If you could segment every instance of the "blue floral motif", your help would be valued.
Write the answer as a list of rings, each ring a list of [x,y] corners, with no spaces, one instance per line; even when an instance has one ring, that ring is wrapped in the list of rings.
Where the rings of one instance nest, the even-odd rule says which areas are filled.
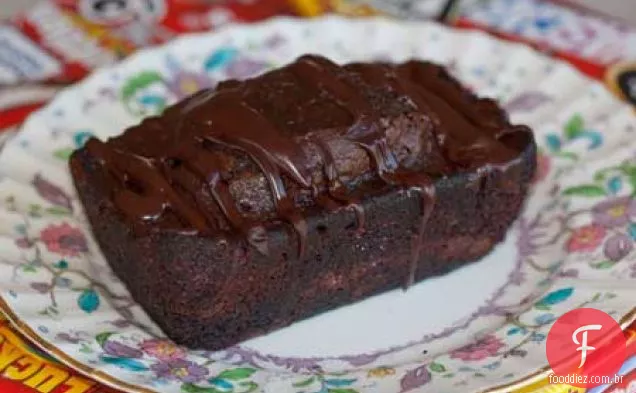
[[[144,94],[139,97],[138,100],[139,103],[146,107],[159,107],[163,108],[164,107],[166,103],[164,98],[160,96],[152,94]]]
[[[62,259],[57,262],[53,264],[53,268],[54,267],[61,270],[69,268],[67,267],[69,266],[67,261],[63,259]]]
[[[507,335],[509,336],[511,335],[522,334],[522,335],[527,333],[527,329],[523,327],[516,326],[511,328],[507,331]]]
[[[636,223],[630,223],[628,227],[628,231],[630,236],[633,240],[636,240]]]
[[[89,139],[94,136],[93,133],[88,130],[80,130],[76,132],[75,132],[73,136],[73,140],[77,148],[83,147],[86,142]]]
[[[349,386],[350,385],[356,381],[356,379],[325,379],[324,382],[328,385],[335,387]]]
[[[545,313],[545,314],[538,315],[535,319],[536,324],[541,325],[550,324],[548,323],[554,322],[556,318],[554,314],[549,313]]]
[[[93,289],[85,289],[80,295],[77,301],[78,305],[83,311],[87,313],[91,313],[98,309],[100,303],[100,299],[98,293]]]
[[[551,292],[545,296],[535,304],[535,308],[543,310],[549,310],[551,305],[555,305],[564,301],[568,299],[572,294],[575,288],[571,287],[568,287]]]
[[[500,367],[501,365],[501,361],[496,361],[492,363],[487,364],[482,367],[489,370],[494,370]]]
[[[225,47],[217,50],[210,55],[204,62],[204,67],[206,71],[212,71],[220,68],[225,66],[231,62],[237,57],[239,53],[236,48],[229,47]]]
[[[599,132],[593,131],[582,131],[571,139],[586,139],[589,141],[588,150],[593,150],[601,146],[603,142],[603,137]]]
[[[552,133],[547,135],[546,136],[546,142],[547,146],[551,151],[555,152],[560,150],[561,148],[561,140],[557,134]]]
[[[545,340],[546,336],[545,334],[536,332],[534,332],[530,335],[529,339],[530,341],[537,342],[542,342]]]
[[[233,393],[249,393],[258,390],[258,384],[248,378],[254,374],[256,370],[252,368],[242,367],[230,369],[226,369],[214,377],[207,379],[207,383],[212,387],[197,385],[196,382],[202,380],[209,370],[205,366],[201,366],[188,361],[178,359],[167,363],[154,364],[151,368],[159,374],[164,376],[162,379],[174,380],[176,379],[184,382],[181,386],[181,391],[188,393],[218,393],[222,392]],[[310,386],[315,380],[315,376],[308,380],[301,386]]]
[[[607,185],[607,189],[608,189],[610,193],[615,195],[619,193],[622,188],[623,182],[621,177],[617,176],[615,176],[608,180]]]
[[[542,31],[546,31],[551,29],[551,28],[555,27],[561,23],[560,19],[557,15],[552,17],[538,17],[534,20],[534,24],[536,28]]]
[[[148,367],[138,360],[131,358],[114,357],[106,356],[101,356],[100,360],[105,363],[114,365],[122,369],[131,371],[136,372],[147,371]]]
[[[233,387],[233,385],[224,379],[220,378],[214,378],[207,381],[211,384],[223,390],[231,390]]]
[[[59,276],[61,277],[56,277],[56,279],[54,281],[55,286],[62,288],[69,288],[72,284],[72,280],[68,278]]]
[[[603,137],[600,132],[587,128],[583,117],[579,114],[575,114],[569,119],[563,127],[560,133],[550,133],[546,135],[545,143],[551,153],[567,158],[578,159],[577,155],[571,152],[563,151],[567,144],[576,140],[586,140],[588,143],[587,150],[595,150],[603,144]]]

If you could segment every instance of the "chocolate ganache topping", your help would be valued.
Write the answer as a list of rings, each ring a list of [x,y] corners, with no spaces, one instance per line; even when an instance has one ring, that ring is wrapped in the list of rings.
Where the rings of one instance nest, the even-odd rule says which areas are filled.
[[[300,258],[304,255],[307,226],[304,218],[306,209],[317,208],[327,209],[352,208],[357,215],[359,229],[364,228],[364,214],[360,202],[367,194],[397,187],[418,192],[422,197],[421,225],[413,237],[412,270],[407,285],[413,280],[425,226],[435,204],[434,180],[457,172],[501,170],[519,157],[520,149],[514,139],[530,130],[522,126],[512,126],[494,101],[464,93],[455,80],[441,67],[427,62],[411,61],[398,65],[376,63],[337,65],[322,57],[307,55],[286,66],[249,80],[221,82],[215,89],[206,89],[167,109],[163,115],[146,119],[120,136],[103,143],[93,138],[86,145],[108,174],[113,203],[134,227],[143,231],[154,228],[171,229],[204,236],[221,233],[241,233],[258,251],[267,252],[265,223],[282,220],[291,224],[298,236]]]

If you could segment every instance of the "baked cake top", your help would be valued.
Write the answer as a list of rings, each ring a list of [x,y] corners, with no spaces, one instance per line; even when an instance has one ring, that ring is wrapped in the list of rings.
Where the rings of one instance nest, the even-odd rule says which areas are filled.
[[[505,167],[517,159],[529,140],[527,127],[511,125],[503,111],[491,99],[480,99],[465,89],[440,66],[423,61],[411,61],[398,65],[374,63],[338,65],[320,56],[303,56],[291,64],[248,80],[222,82],[214,89],[206,89],[167,109],[161,116],[149,118],[107,142],[91,139],[83,149],[96,159],[106,174],[110,198],[125,218],[137,228],[170,229],[199,234],[224,232],[251,233],[269,220],[291,222],[299,233],[305,232],[303,216],[306,209],[332,209],[355,204],[362,198],[396,187],[415,188],[433,199],[435,179],[457,173]]]

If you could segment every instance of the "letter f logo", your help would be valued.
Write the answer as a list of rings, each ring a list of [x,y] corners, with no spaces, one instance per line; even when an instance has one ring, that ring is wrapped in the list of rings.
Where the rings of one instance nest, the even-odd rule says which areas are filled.
[[[586,325],[579,328],[574,331],[572,335],[572,339],[575,344],[580,345],[576,350],[581,352],[581,362],[578,368],[582,368],[585,363],[588,351],[591,351],[597,348],[587,345],[588,333],[589,330],[601,330],[602,325],[598,324],[596,325]],[[582,332],[582,338],[580,343],[578,339],[577,335]]]

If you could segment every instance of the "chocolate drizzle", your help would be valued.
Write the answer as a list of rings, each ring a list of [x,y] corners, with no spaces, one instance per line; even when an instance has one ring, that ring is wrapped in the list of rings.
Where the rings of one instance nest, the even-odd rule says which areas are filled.
[[[303,56],[290,65],[244,82],[224,82],[214,90],[205,90],[168,109],[162,117],[147,120],[118,138],[105,143],[92,139],[86,146],[110,175],[113,203],[135,225],[143,227],[172,219],[186,232],[207,235],[221,231],[241,234],[259,253],[268,253],[266,220],[278,219],[290,223],[298,239],[299,258],[305,257],[308,228],[299,200],[309,197],[313,204],[327,210],[349,208],[355,212],[360,233],[364,230],[365,218],[361,196],[345,183],[364,179],[365,154],[374,176],[389,186],[417,192],[422,200],[422,216],[412,242],[409,275],[404,286],[410,286],[415,278],[427,222],[435,204],[435,179],[451,172],[481,168],[496,168],[518,158],[519,151],[500,141],[504,129],[511,127],[493,102],[463,95],[453,79],[438,65],[412,61],[401,65],[371,64],[353,64],[341,67],[319,56]],[[241,205],[241,191],[232,183],[246,172],[253,181],[262,181],[270,193],[260,197],[272,204],[272,213],[264,201],[255,213]],[[402,146],[392,133],[390,119],[404,119],[419,115],[429,126],[408,134],[415,142]],[[268,95],[271,89],[289,92],[305,104],[284,109]],[[337,149],[346,151],[359,166],[343,165]],[[144,140],[152,135],[162,140],[155,142]],[[237,157],[248,156],[250,163]]]

